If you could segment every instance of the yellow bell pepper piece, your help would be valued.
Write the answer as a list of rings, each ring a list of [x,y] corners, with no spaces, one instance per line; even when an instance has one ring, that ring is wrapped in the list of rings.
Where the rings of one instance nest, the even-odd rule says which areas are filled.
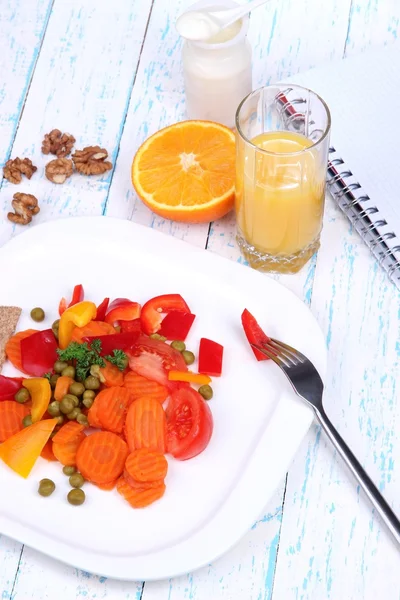
[[[65,349],[70,343],[73,331],[75,327],[83,327],[96,317],[97,309],[94,303],[87,301],[82,301],[66,309],[60,317],[59,328],[59,344],[61,349]]]
[[[27,478],[48,440],[58,421],[57,419],[47,419],[36,423],[27,427],[9,438],[5,442],[0,445],[0,458],[14,471],[22,477]]]
[[[41,378],[37,377],[23,380],[22,384],[30,393],[32,400],[31,416],[33,424],[41,419],[45,413],[49,405],[51,396],[51,387],[47,378]]]
[[[170,370],[168,373],[168,379],[171,381],[180,381],[198,384],[199,385],[205,385],[211,383],[211,379],[208,375],[198,374],[188,371],[182,371]]]

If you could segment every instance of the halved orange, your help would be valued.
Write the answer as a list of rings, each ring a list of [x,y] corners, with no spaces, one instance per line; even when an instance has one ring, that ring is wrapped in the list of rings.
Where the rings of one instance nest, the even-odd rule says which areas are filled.
[[[132,181],[137,194],[152,211],[161,216],[168,219],[193,223],[208,222],[222,217],[233,208],[235,175],[235,135],[229,128],[213,122],[192,120],[178,123],[162,129],[146,140],[136,153],[132,166]]]

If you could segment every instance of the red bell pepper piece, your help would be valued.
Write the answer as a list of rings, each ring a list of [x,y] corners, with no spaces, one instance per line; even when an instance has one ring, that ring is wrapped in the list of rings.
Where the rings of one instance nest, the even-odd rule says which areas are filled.
[[[109,306],[108,311],[104,321],[112,325],[118,324],[120,320],[125,320],[129,321],[140,317],[141,309],[141,305],[128,299],[124,298],[118,298],[112,302]]]
[[[158,332],[160,335],[164,336],[169,340],[185,340],[196,316],[195,314],[177,311],[174,310],[168,313],[163,320],[161,324],[161,327]]]
[[[201,338],[199,350],[199,373],[214,376],[220,376],[222,372],[223,346],[213,341],[206,338]]]
[[[15,395],[22,387],[22,378],[15,378],[7,377],[3,375],[0,375],[0,402],[2,401],[13,400]]]
[[[173,311],[177,311],[187,313],[191,312],[189,307],[180,294],[169,294],[155,297],[146,302],[143,307],[140,315],[141,319],[142,329],[145,334],[150,335],[159,331],[165,315]]]
[[[82,285],[80,284],[79,284],[74,287],[71,302],[68,304],[65,298],[62,298],[59,305],[59,315],[61,316],[66,309],[78,303],[83,301],[84,297],[84,290]]]
[[[101,356],[104,356],[112,354],[113,350],[124,350],[132,346],[136,341],[140,334],[140,332],[124,332],[126,333],[113,334],[102,336],[88,336],[83,338],[82,341],[86,342],[90,345],[94,340],[101,340]]]
[[[244,331],[248,341],[251,344],[262,345],[262,343],[270,342],[270,339],[263,331],[252,314],[246,309],[245,309],[242,314],[241,318]],[[252,348],[254,354],[258,361],[268,360],[268,357],[263,354],[256,349]]]
[[[124,333],[128,332],[137,333],[139,334],[142,333],[141,326],[141,321],[139,317],[138,319],[134,319],[129,321],[120,320],[119,323],[120,328],[121,326],[121,332]]]
[[[52,330],[50,329],[35,333],[21,341],[21,359],[23,371],[28,374],[35,377],[41,377],[47,372],[52,371],[54,364],[58,359],[57,350],[58,345]]]
[[[99,321],[104,321],[106,316],[107,311],[110,299],[108,298],[104,298],[104,299],[97,308],[96,320]]]

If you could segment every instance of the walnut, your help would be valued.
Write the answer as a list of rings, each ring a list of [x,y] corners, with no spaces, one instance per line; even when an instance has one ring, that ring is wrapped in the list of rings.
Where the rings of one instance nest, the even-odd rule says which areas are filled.
[[[50,153],[56,155],[59,159],[69,155],[76,140],[71,134],[67,133],[63,133],[57,129],[53,129],[49,134],[45,134],[44,139],[42,143],[42,152],[46,155]]]
[[[24,193],[15,193],[12,202],[12,206],[15,212],[14,213],[10,212],[7,214],[9,220],[17,224],[26,225],[32,221],[32,216],[36,214],[40,211],[37,198],[33,195]]]
[[[61,184],[65,182],[65,180],[71,176],[73,172],[73,162],[69,159],[63,158],[59,158],[51,161],[46,165],[45,170],[46,177],[53,183]]]
[[[108,157],[108,151],[97,146],[85,147],[82,151],[76,150],[72,157],[76,170],[85,175],[96,175],[101,174],[111,169],[112,169],[112,163],[104,160]]]
[[[14,184],[19,184],[22,179],[22,175],[25,175],[29,180],[37,169],[38,168],[33,165],[31,160],[27,158],[22,159],[18,158],[8,160],[3,168],[3,173],[5,178],[10,182]]]

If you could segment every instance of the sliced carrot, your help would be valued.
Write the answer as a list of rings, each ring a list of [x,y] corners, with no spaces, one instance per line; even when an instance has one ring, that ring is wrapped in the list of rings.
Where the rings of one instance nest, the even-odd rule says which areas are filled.
[[[53,443],[52,449],[55,456],[59,462],[65,466],[75,466],[77,458],[77,452],[86,437],[84,433],[80,433],[80,434],[72,439],[67,443],[63,444]]]
[[[156,488],[160,486],[165,481],[162,479],[150,482],[140,482],[133,479],[125,469],[123,473],[123,476],[128,484],[132,487],[138,489],[145,489]]]
[[[73,440],[77,437],[85,430],[85,426],[80,424],[75,421],[70,421],[63,425],[53,438],[53,443],[60,444],[66,444]]]
[[[155,488],[133,488],[122,476],[117,483],[117,490],[133,508],[142,508],[147,506],[159,499],[164,495],[166,487],[164,483]]]
[[[132,479],[138,482],[153,482],[158,480],[162,480],[166,477],[168,469],[168,464],[164,455],[159,452],[145,448],[142,448],[131,453],[128,457],[125,464],[125,470]]]
[[[131,452],[140,448],[147,448],[153,450],[157,450],[162,453],[166,453],[166,416],[162,406],[158,401],[146,396],[133,402],[129,408],[126,418],[125,427],[125,435]]]
[[[105,360],[106,367],[100,367],[100,374],[103,376],[104,380],[103,382],[106,387],[118,386],[122,386],[124,382],[124,376],[123,372],[119,370],[116,366],[109,362],[110,361]]]
[[[93,483],[93,485],[96,485],[99,489],[107,491],[109,491],[113,490],[116,486],[118,480],[113,480],[113,481],[106,483],[99,484],[97,483]]]
[[[97,413],[95,414],[103,429],[119,434],[123,432],[126,414],[128,409],[130,398],[130,393],[125,387],[111,387],[100,392],[95,399]]]
[[[21,352],[21,348],[20,344],[22,340],[37,332],[37,330],[31,329],[26,330],[18,332],[11,337],[7,342],[5,346],[5,352],[7,357],[15,368],[24,373],[22,366]]]
[[[23,418],[29,414],[29,409],[13,400],[0,402],[0,442],[3,442],[23,429],[23,425],[22,422]]]
[[[101,423],[98,416],[98,411],[97,396],[94,402],[89,410],[87,415],[90,426],[96,428],[102,428]]]
[[[67,393],[68,395],[69,388],[72,383],[74,383],[74,379],[70,377],[66,376],[60,376],[57,380],[56,385],[54,391],[54,399],[60,402]]]
[[[54,454],[53,452],[52,445],[52,441],[50,438],[46,444],[43,449],[40,455],[43,458],[48,461],[57,461],[57,459]]]
[[[123,385],[130,391],[132,397],[132,401],[145,396],[148,396],[161,403],[165,401],[169,394],[168,388],[154,381],[152,381],[130,370],[125,376]]]
[[[193,383],[200,385],[206,385],[211,382],[211,378],[207,375],[194,373],[189,371],[182,371],[170,370],[168,373],[168,379],[171,381],[179,381]]]
[[[104,336],[105,335],[115,334],[116,332],[113,326],[104,322],[100,321],[90,321],[88,324],[82,327],[75,327],[72,333],[71,342],[75,341],[76,342],[80,343],[84,337]]]
[[[96,432],[91,435],[87,436],[80,446],[77,453],[77,466],[82,475],[89,481],[99,484],[107,483],[118,478],[123,471],[126,459],[129,452],[127,444],[119,437],[115,434],[107,431]]]

